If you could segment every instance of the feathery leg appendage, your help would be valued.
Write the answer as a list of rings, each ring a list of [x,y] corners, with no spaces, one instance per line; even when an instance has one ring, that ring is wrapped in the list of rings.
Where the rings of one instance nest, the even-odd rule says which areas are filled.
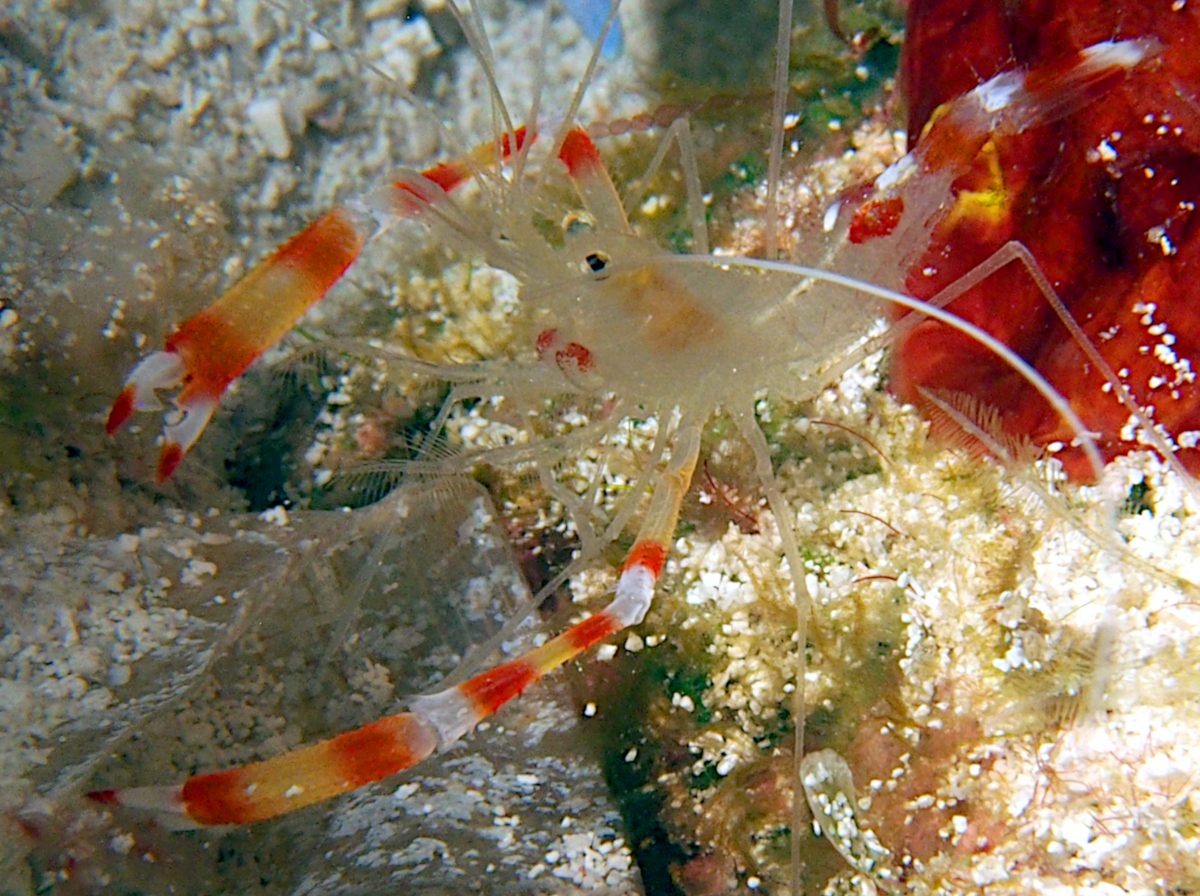
[[[656,583],[664,567],[683,497],[689,487],[698,456],[701,433],[691,424],[677,432],[675,452],[654,491],[647,514],[621,572],[613,601],[605,608],[519,658],[496,667],[454,687],[408,700],[411,709],[330,739],[244,767],[192,777],[180,785],[96,791],[87,795],[94,801],[152,812],[167,826],[175,829],[252,823],[269,819],[345,793],[409,768],[469,734],[479,722],[522,693],[531,684],[625,628],[641,623],[651,604]]]

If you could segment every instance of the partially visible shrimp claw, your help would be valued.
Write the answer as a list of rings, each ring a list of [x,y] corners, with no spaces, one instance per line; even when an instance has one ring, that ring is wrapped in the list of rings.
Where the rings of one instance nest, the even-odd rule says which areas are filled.
[[[928,182],[957,180],[997,137],[1015,136],[1032,127],[1055,122],[1095,100],[1132,69],[1161,52],[1162,43],[1149,37],[1097,43],[1050,65],[1031,70],[1015,69],[1001,73],[951,102],[934,109],[915,148],[876,179],[876,194],[858,209],[849,231],[849,240],[856,244],[893,234],[909,211],[899,186],[911,177],[922,177]],[[998,187],[982,193],[963,190],[958,196],[958,215],[970,204],[985,210],[1002,201],[1002,190]],[[931,210],[918,209],[909,219],[924,229]]]
[[[121,428],[135,410],[153,410],[162,407],[155,394],[156,389],[177,388],[184,385],[189,375],[184,358],[175,351],[159,351],[151,354],[138,364],[127,379],[125,387],[112,406],[106,424],[106,432],[111,435]],[[164,427],[164,443],[160,456],[156,478],[160,484],[170,477],[184,455],[196,441],[214,413],[217,399],[197,394],[189,396],[185,392],[174,401],[182,415],[176,422]]]
[[[173,388],[182,385],[184,374],[182,359],[174,353],[159,351],[145,357],[127,377],[124,388],[112,405],[106,421],[106,433],[113,436],[125,424],[135,411],[146,410],[155,410],[161,407],[154,393],[158,388]]]
[[[136,410],[156,408],[155,389],[183,388],[173,401],[184,417],[166,426],[157,474],[159,484],[168,479],[209,422],[224,391],[258,357],[286,334],[305,311],[325,295],[358,255],[375,227],[371,217],[340,207],[323,216],[285,244],[215,302],[182,324],[167,340],[163,351],[153,353],[136,366],[110,411],[105,427],[110,435],[116,432]]]

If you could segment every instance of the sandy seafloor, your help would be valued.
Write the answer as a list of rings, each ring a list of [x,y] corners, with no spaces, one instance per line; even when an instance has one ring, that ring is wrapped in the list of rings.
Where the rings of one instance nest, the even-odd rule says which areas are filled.
[[[604,701],[586,709],[559,677],[534,688],[473,737],[412,773],[273,823],[221,832],[175,833],[82,802],[88,789],[162,783],[259,757],[372,720],[453,668],[459,655],[489,635],[526,588],[501,519],[471,490],[436,515],[420,491],[406,490],[356,513],[246,512],[248,496],[215,471],[274,426],[263,413],[308,413],[318,421],[293,448],[315,475],[337,452],[367,451],[389,408],[356,403],[364,375],[333,381],[317,400],[277,408],[269,375],[249,375],[168,487],[153,487],[155,413],[113,442],[102,434],[105,411],[135,359],[304,222],[400,165],[420,166],[442,149],[469,146],[493,128],[482,70],[442,10],[406,16],[399,0],[290,13],[260,2],[108,2],[10,6],[0,40],[0,738],[0,892],[638,893],[644,884],[628,829],[602,773]],[[1187,893],[1200,889],[1200,601],[1181,579],[1200,582],[1200,501],[1147,454],[1114,463],[1096,489],[1071,490],[1049,511],[1027,486],[1039,473],[1006,473],[927,444],[922,423],[880,391],[876,356],[795,418],[767,420],[816,599],[806,691],[814,712],[809,741],[847,756],[860,798],[856,818],[897,855],[853,870],[826,849],[821,881],[838,892],[863,891],[905,863],[914,892]],[[689,503],[660,604],[637,633],[583,666],[582,681],[636,674],[647,655],[701,645],[703,687],[665,691],[630,728],[619,754],[661,789],[662,827],[700,859],[671,858],[689,892],[786,892],[778,851],[781,715],[795,680],[790,611],[771,516],[754,502],[746,454],[725,439],[719,420],[705,433],[714,477],[706,496]],[[305,331],[328,337],[437,335],[440,357],[495,351],[493,311],[471,289],[437,307],[437,284],[402,290],[392,269],[397,252],[371,250],[349,280],[305,321]],[[542,19],[516,1],[488,9],[501,90],[517,109],[528,103]],[[639,84],[652,57],[634,4],[626,12],[627,55],[593,85],[580,118],[610,121],[654,106]],[[546,109],[564,109],[590,51],[572,22],[558,15],[549,31]],[[603,567],[575,580],[574,594],[595,609],[612,575]],[[635,472],[649,432],[635,431],[609,462]],[[417,303],[435,306],[416,323],[395,325],[380,307]],[[410,108],[398,85],[427,97],[450,134]],[[418,235],[401,236],[401,253],[429,252]],[[1128,544],[1126,555],[1098,547],[1116,534]]]

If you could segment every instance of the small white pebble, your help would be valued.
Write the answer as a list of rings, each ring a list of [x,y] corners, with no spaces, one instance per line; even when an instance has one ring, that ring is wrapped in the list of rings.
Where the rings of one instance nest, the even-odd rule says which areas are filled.
[[[680,708],[689,713],[695,710],[694,700],[689,695],[674,694],[671,702]]]
[[[265,522],[273,524],[282,527],[287,527],[290,521],[286,507],[282,505],[278,505],[267,510],[261,513],[259,518]]]
[[[823,217],[822,229],[826,233],[832,232],[837,222],[841,207],[841,199],[830,204],[826,210]]]
[[[278,159],[287,159],[292,153],[292,142],[287,130],[281,102],[275,96],[252,101],[246,108],[246,115],[255,132],[260,136],[269,154]]]

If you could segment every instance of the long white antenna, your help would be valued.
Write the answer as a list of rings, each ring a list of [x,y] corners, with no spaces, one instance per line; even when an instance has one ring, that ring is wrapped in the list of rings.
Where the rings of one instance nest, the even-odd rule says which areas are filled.
[[[765,251],[766,257],[773,260],[778,257],[778,194],[781,172],[784,137],[784,123],[788,86],[791,27],[793,8],[792,0],[780,0],[775,52],[775,66],[773,84],[772,128],[769,152],[766,212]]]

